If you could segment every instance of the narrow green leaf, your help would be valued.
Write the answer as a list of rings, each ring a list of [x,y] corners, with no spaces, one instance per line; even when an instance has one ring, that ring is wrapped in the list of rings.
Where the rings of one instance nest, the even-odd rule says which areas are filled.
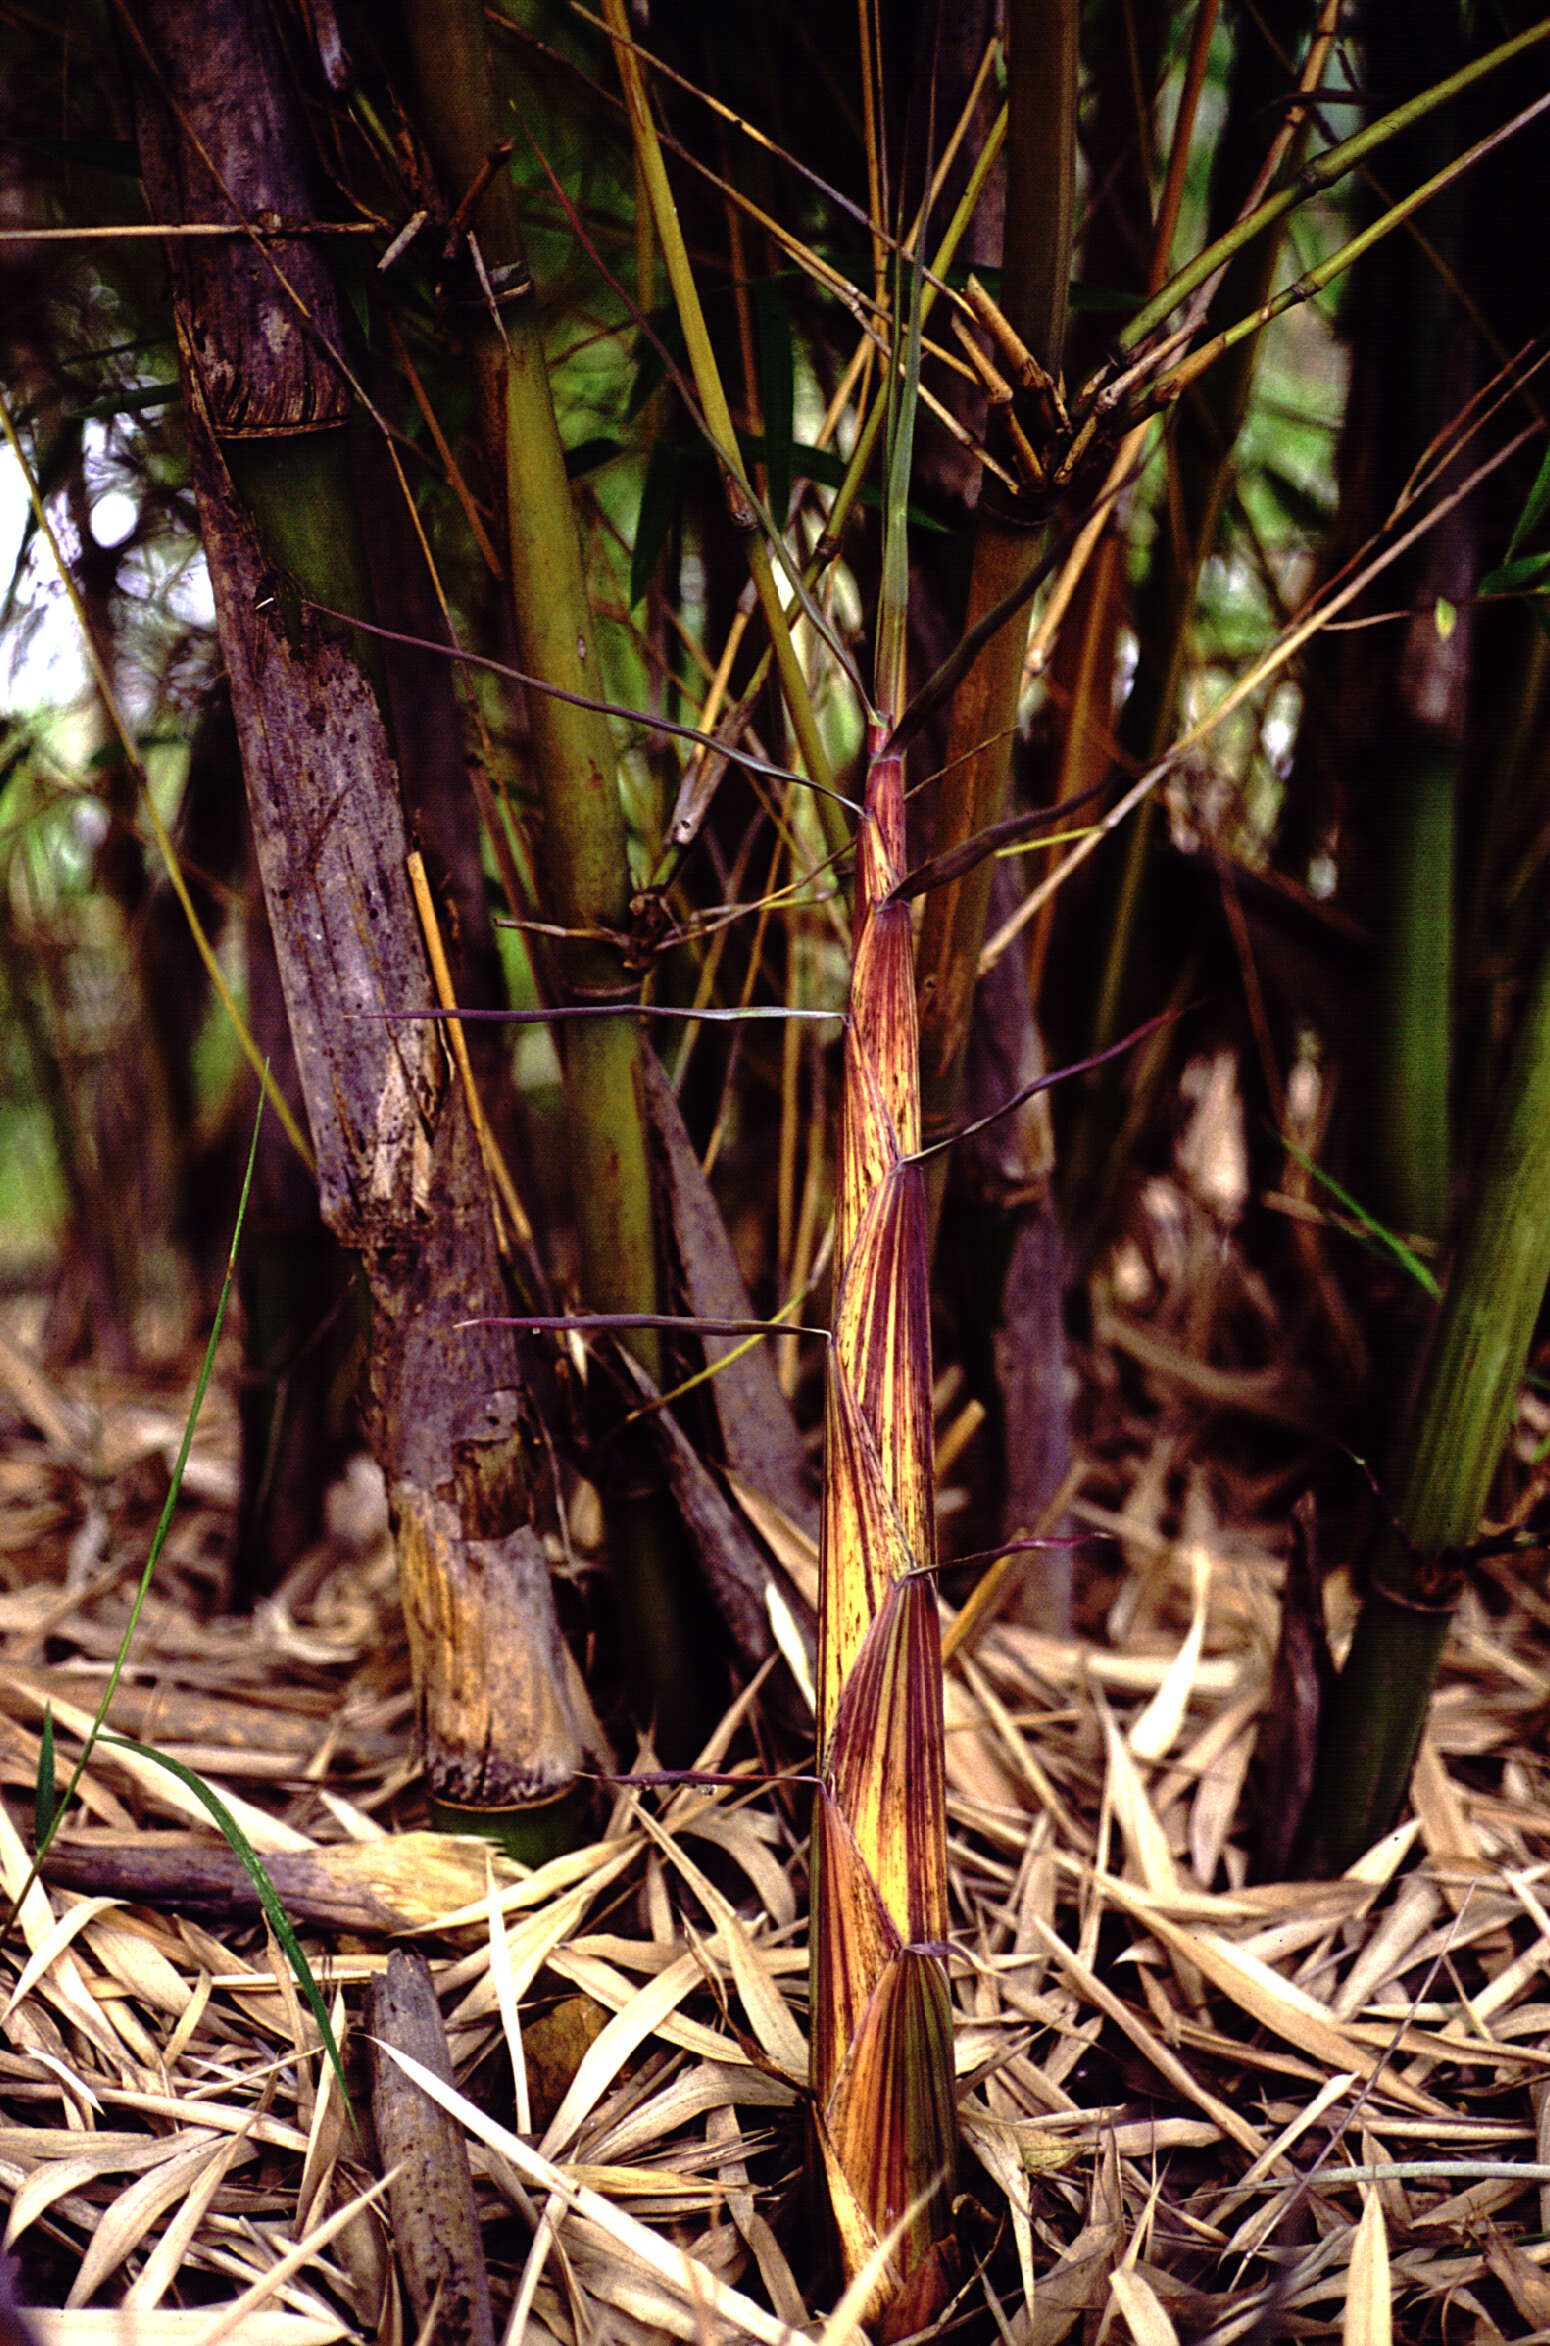
[[[111,138],[34,137],[24,138],[9,131],[7,143],[23,152],[34,154],[60,166],[76,165],[137,180],[140,174],[140,155],[136,141]]]
[[[1288,1154],[1317,1180],[1383,1252],[1388,1252],[1431,1300],[1438,1300],[1442,1288],[1434,1275],[1398,1234],[1388,1229],[1373,1216],[1332,1176],[1283,1136],[1282,1143]]]
[[[564,453],[564,466],[567,479],[573,481],[586,477],[625,452],[624,443],[610,435],[595,435],[587,438],[566,449]]]
[[[1511,559],[1487,573],[1479,582],[1480,594],[1496,594],[1534,590],[1550,581],[1550,551]]]
[[[126,1736],[110,1735],[103,1740],[155,1763],[183,1783],[203,1804],[252,1881],[267,1920],[290,1965],[315,2020],[347,2108],[350,2100],[341,2057],[323,1999],[294,1929],[263,1863],[220,1796],[191,1769],[168,1755]]]
[[[198,1419],[210,1378],[236,1270],[237,1250],[249,1200],[265,1095],[261,1089],[223,1284],[167,1495],[108,1681],[62,1798],[53,1808],[46,1830],[39,1836],[30,1870],[0,1923],[0,1944],[4,1941],[38,1874],[58,1824],[74,1797],[118,1687],[161,1551],[171,1526]],[[263,1082],[268,1083],[268,1061],[264,1061]]]
[[[1508,550],[1509,557],[1516,554],[1520,546],[1534,531],[1550,506],[1550,446],[1547,447],[1534,482],[1510,539]]]
[[[1259,475],[1262,487],[1272,497],[1286,519],[1296,527],[1313,535],[1328,530],[1334,502],[1332,495],[1321,482],[1311,485],[1302,481],[1271,460],[1261,465]]]
[[[890,423],[883,557],[878,610],[876,695],[891,720],[899,714],[903,701],[909,582],[907,514],[913,451],[913,435],[920,380],[922,328],[922,272],[924,236],[917,238],[912,276],[910,314],[904,353],[904,380],[900,386],[896,365],[889,367]],[[896,272],[895,325],[903,308],[903,267]]]
[[[146,384],[135,388],[120,388],[107,392],[78,409],[68,411],[66,421],[95,420],[142,413],[154,408],[173,405],[182,399],[181,386],[175,381]]]
[[[649,588],[680,503],[680,459],[677,450],[660,441],[652,446],[647,466],[632,555],[629,593],[632,610],[642,599]]]
[[[1068,290],[1068,308],[1074,312],[1097,315],[1130,315],[1140,307],[1140,297],[1133,291],[1095,283],[1075,283]],[[974,272],[994,298],[999,298],[999,273],[982,266]]]
[[[685,345],[676,307],[670,303],[641,318],[640,354],[625,409],[625,420],[631,420],[642,411],[667,378],[669,363],[680,366],[686,359]]]
[[[793,465],[795,397],[795,357],[790,315],[780,283],[766,280],[753,287],[760,406],[763,424],[764,456],[768,480],[768,503],[777,527],[783,525],[789,508]]]
[[[42,1723],[38,1769],[35,1792],[35,1847],[42,1849],[49,1839],[56,1811],[56,1788],[55,1753],[51,1705],[46,1704]]]

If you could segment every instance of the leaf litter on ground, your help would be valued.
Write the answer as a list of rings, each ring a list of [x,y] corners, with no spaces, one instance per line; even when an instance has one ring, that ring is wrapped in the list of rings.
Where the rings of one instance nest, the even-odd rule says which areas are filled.
[[[235,1485],[231,1345],[220,1351],[199,1439],[207,1467],[169,1531],[113,1708],[3,1962],[0,2155],[13,2253],[42,2339],[409,2338],[369,2140],[355,2133],[318,2029],[245,1879],[174,1759],[234,1815],[285,1905],[363,2115],[362,1997],[400,1940],[428,1955],[454,2082],[434,2089],[465,2137],[497,2320],[535,2339],[831,2335],[854,2326],[818,2267],[803,2196],[807,2011],[805,1790],[784,1782],[812,1765],[754,1691],[736,1705],[691,1777],[602,1786],[598,1839],[529,1872],[475,1842],[424,1834],[390,1547],[382,1518],[334,1542],[250,1621],[210,1610]],[[1090,2325],[1134,2338],[1249,2339],[1259,2325],[1356,2338],[1513,2334],[1549,2290],[1550,1805],[1541,1755],[1543,1608],[1517,1557],[1466,1597],[1405,1822],[1339,1883],[1253,1881],[1254,1736],[1268,1689],[1288,1510],[1213,1440],[1225,1407],[1187,1363],[1230,1377],[1199,1332],[1157,1310],[1122,1379],[1094,1357],[1075,1518],[1102,1526],[1110,1593],[1082,1636],[1052,1637],[1006,1613],[947,1632],[951,1949],[969,2280],[951,2326],[1032,2346]],[[61,1786],[79,1757],[132,1609],[152,1504],[132,1467],[104,1486],[60,1437],[128,1458],[157,1405],[123,1380],[44,1377],[16,1305],[7,1314],[1,1471],[31,1536],[0,1541],[0,1886],[17,1897],[32,1863],[18,1827],[48,1792],[45,1721]],[[106,1505],[122,1567],[71,1583],[69,1545],[89,1505]],[[769,1540],[769,1502],[756,1511],[774,1562],[805,1557],[800,1530]]]

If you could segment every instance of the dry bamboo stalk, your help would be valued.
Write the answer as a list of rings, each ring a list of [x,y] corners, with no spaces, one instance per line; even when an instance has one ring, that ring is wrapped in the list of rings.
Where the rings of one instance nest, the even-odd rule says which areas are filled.
[[[821,1778],[813,1838],[812,2069],[818,2139],[848,2275],[854,2276],[895,2226],[901,2226],[870,2304],[896,2335],[927,2320],[946,2294],[951,2258],[945,2241],[955,2158],[952,2024],[943,1951],[948,1929],[940,1634],[936,1593],[925,1200],[919,1164],[919,1067],[909,905],[891,897],[904,869],[903,775],[900,757],[877,755],[878,731],[857,842],[856,919],[836,1211],[837,1284],[828,1377],[822,1541],[818,1722]]]

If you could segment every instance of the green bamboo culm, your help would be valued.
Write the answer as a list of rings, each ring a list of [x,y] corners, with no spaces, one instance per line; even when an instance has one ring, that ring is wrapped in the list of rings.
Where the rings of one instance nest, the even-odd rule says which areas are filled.
[[[534,288],[528,271],[513,182],[502,160],[482,9],[466,0],[416,0],[407,13],[425,126],[452,204],[485,180],[470,220],[482,268],[462,281],[487,457],[505,487],[509,592],[525,668],[560,690],[595,702],[604,695],[574,507],[554,410]],[[606,715],[534,690],[529,714],[543,821],[543,871],[553,916],[571,934],[560,957],[561,982],[576,999],[626,999],[635,992],[618,950],[601,932],[622,932],[628,924],[631,884],[614,746]],[[575,1198],[589,1305],[601,1312],[655,1310],[655,1249],[636,1067],[639,1045],[632,1019],[574,1021],[564,1039],[566,1083],[577,1151]],[[657,1332],[632,1333],[630,1347],[653,1378],[661,1374]]]
[[[1396,1519],[1377,1539],[1368,1594],[1324,1721],[1309,1821],[1309,1871],[1339,1874],[1392,1824],[1408,1784],[1460,1584],[1459,1550],[1476,1532],[1507,1433],[1550,1271],[1550,958],[1548,951],[1538,970],[1512,1054],[1497,1115],[1428,1352],[1398,1476]]]
[[[1378,1057],[1376,1119],[1380,1210],[1413,1238],[1438,1241],[1446,1228],[1451,1180],[1450,1122],[1457,749],[1440,748],[1419,756],[1399,793],[1391,842],[1390,900],[1384,930],[1379,1010],[1384,1026]]]
[[[532,279],[528,271],[514,184],[503,158],[483,12],[475,0],[412,0],[407,16],[425,127],[452,204],[483,189],[469,216],[479,262],[463,283],[482,434],[492,475],[505,483],[508,590],[525,668],[560,691],[594,701],[604,698],[597,643]],[[550,913],[569,934],[556,960],[561,982],[571,1001],[631,1001],[638,990],[613,939],[627,929],[632,885],[615,749],[606,715],[535,689],[529,696],[531,736],[542,815],[542,865]],[[627,1017],[576,1019],[565,1028],[563,1050],[567,1106],[574,1149],[573,1197],[587,1303],[597,1312],[647,1314],[658,1310],[656,1249],[637,1022]],[[631,1505],[618,1526],[625,1601],[644,1685],[660,1719],[699,1722],[703,1679],[690,1652],[675,1561],[658,1511]],[[663,1381],[660,1334],[644,1327],[624,1340],[653,1382]]]

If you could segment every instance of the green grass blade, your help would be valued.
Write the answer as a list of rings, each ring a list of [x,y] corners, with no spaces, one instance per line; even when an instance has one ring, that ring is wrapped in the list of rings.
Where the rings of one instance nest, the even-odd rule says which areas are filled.
[[[179,1761],[129,1737],[110,1735],[104,1739],[111,1746],[129,1750],[163,1768],[186,1786],[205,1807],[252,1882],[271,1930],[284,1952],[315,2021],[337,2079],[347,2109],[351,2105],[342,2060],[322,1996],[293,1927],[266,1868],[220,1796],[199,1775]]]
[[[36,1879],[65,1812],[74,1797],[117,1690],[160,1555],[172,1523],[200,1411],[208,1387],[237,1265],[237,1252],[249,1200],[268,1077],[267,1059],[223,1284],[167,1494],[108,1681],[66,1788],[38,1837],[31,1869],[0,1923],[0,1945],[5,1939]],[[52,1725],[46,1718],[45,1731],[52,1752]],[[40,1759],[40,1816],[42,1775]]]
[[[1434,1302],[1441,1296],[1441,1287],[1433,1273],[1397,1233],[1391,1231],[1358,1202],[1337,1180],[1283,1135],[1281,1139],[1287,1153],[1329,1193],[1381,1252],[1387,1253]]]
[[[40,1741],[39,1762],[35,1793],[35,1848],[45,1848],[50,1835],[56,1811],[56,1788],[55,1753],[51,1705],[45,1705]]]

